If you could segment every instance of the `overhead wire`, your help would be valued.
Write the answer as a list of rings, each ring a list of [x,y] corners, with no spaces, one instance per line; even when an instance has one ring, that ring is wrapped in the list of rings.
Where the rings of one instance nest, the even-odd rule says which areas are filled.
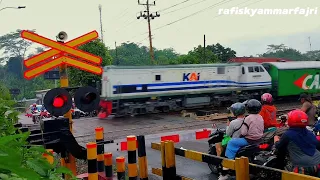
[[[157,30],[161,29],[176,23],[185,19],[191,17],[207,10],[211,9],[215,7],[229,2],[233,1],[235,0],[223,0],[219,2],[212,5],[208,7],[191,14],[182,18],[176,20],[169,23],[156,28],[152,30],[153,32]],[[242,2],[232,6],[232,7],[247,3],[248,2],[253,1],[251,0],[247,0],[243,2]],[[241,8],[245,6],[249,6],[253,4],[260,2],[265,0],[258,0],[258,1],[242,6],[239,7]],[[144,32],[146,33],[142,33],[134,36],[130,39],[134,39],[136,37],[147,34],[149,32]],[[211,18],[216,18],[225,14],[221,14],[213,17]]]
[[[226,3],[228,2],[235,1],[233,0],[223,0],[219,2],[204,9],[198,11],[189,15],[176,20],[162,26],[158,27],[152,30],[155,31],[161,29],[167,26],[169,26],[183,20],[198,14],[205,11],[209,10],[217,6],[217,5],[221,5]],[[244,2],[240,3],[236,5],[233,6],[236,6],[250,1],[252,0],[247,0]],[[253,3],[249,4],[250,5],[263,1],[264,0],[260,0],[258,1],[257,1]],[[218,15],[210,18],[215,18],[220,16],[224,14],[222,14]],[[247,4],[246,6],[248,6]],[[146,34],[145,32],[144,34]]]
[[[179,5],[187,2],[191,0],[185,0],[181,2],[168,7],[160,10],[157,12],[162,12],[166,10],[170,9]]]
[[[202,0],[197,2],[196,2],[187,6],[179,8],[180,9],[176,9],[168,12],[163,13],[163,15],[168,14],[181,10],[192,6],[206,1],[208,0]]]

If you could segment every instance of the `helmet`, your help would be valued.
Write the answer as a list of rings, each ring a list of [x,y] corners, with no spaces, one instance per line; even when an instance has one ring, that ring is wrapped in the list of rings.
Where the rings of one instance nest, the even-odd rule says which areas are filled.
[[[237,116],[242,115],[246,113],[246,106],[242,103],[238,103],[240,102],[236,103],[235,103],[230,106],[230,110],[233,114],[233,115]]]
[[[233,116],[237,116],[245,114],[245,105],[242,103],[238,103],[240,102],[236,103],[235,103],[230,106],[230,108],[231,112],[235,115]]]
[[[271,104],[273,100],[272,95],[269,93],[264,93],[261,97],[262,104],[263,103]]]
[[[288,120],[287,120],[289,128],[290,127],[298,127],[305,128],[308,124],[308,115],[304,112],[301,110],[297,109],[297,110],[290,111],[288,114]]]
[[[257,114],[261,111],[262,105],[258,100],[254,99],[251,99],[247,101],[247,103],[246,108],[249,114]]]
[[[35,103],[33,103],[33,107],[36,107],[37,104]]]

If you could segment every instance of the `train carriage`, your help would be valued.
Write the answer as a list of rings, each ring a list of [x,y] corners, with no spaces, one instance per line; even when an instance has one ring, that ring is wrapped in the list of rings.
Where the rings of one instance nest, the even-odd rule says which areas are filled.
[[[223,102],[228,101],[237,101],[241,98],[245,99],[249,98],[253,95],[258,95],[271,89],[271,79],[268,73],[262,65],[257,63],[227,63],[225,64],[190,64],[178,65],[156,66],[108,66],[104,67],[104,71],[102,77],[102,87],[101,96],[104,100],[112,104],[112,113],[119,115],[137,114],[153,112],[157,110],[165,111],[172,110],[178,110],[185,107],[194,107],[208,105],[219,105]]]
[[[276,97],[284,97],[295,96],[305,92],[307,92],[314,95],[320,93],[319,77],[320,69],[320,61],[297,61],[295,62],[273,62],[263,63],[263,65],[269,73],[272,79],[272,94]]]

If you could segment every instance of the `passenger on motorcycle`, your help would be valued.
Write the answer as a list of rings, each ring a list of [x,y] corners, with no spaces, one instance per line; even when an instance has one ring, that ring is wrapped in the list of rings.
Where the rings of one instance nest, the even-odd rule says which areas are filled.
[[[303,93],[301,94],[299,99],[302,104],[301,110],[307,114],[308,116],[308,126],[313,126],[316,122],[316,115],[317,107],[313,105],[312,101],[312,97],[311,99],[310,95],[306,94],[307,93]]]
[[[319,146],[319,142],[317,140],[315,135],[311,131],[307,130],[308,120],[308,115],[301,110],[294,110],[288,113],[288,123],[289,129],[280,137],[276,135],[274,139],[275,143],[275,147],[277,150],[277,157],[282,159],[278,161],[282,163],[282,161],[288,151],[290,161],[293,166],[292,172],[300,173],[313,176],[320,177],[320,153],[317,149],[317,146]]]
[[[246,113],[245,105],[242,103],[235,103],[231,105],[230,110],[232,113],[236,118],[236,119],[229,122],[227,123],[229,124],[226,131],[226,135],[231,137],[232,138],[239,138],[241,135],[240,129],[243,123],[243,121],[245,117],[245,111]]]
[[[264,93],[261,97],[262,108],[259,114],[261,115],[264,121],[264,128],[267,129],[271,127],[278,127],[278,124],[276,119],[277,109],[273,104],[273,100],[272,95],[268,93]]]
[[[264,130],[264,122],[262,116],[258,114],[261,110],[261,104],[258,100],[252,99],[246,102],[246,108],[249,115],[245,118],[241,126],[240,130],[241,138],[233,138],[228,142],[225,155],[229,159],[235,159],[236,154],[240,148],[250,144],[256,144],[260,143]],[[223,170],[220,176],[219,175],[219,180],[223,180],[228,179],[229,175],[226,175],[225,172],[229,170],[227,168],[223,168]]]

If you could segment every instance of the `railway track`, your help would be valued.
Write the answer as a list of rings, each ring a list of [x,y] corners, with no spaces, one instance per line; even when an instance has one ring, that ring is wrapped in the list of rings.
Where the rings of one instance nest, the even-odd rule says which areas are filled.
[[[171,131],[188,130],[206,128],[211,127],[211,126],[213,122],[219,125],[220,124],[224,123],[227,121],[227,117],[222,117],[222,118],[211,120],[196,120],[185,122],[179,123],[172,125],[168,126],[164,126],[150,125],[144,126],[137,128],[124,129],[112,131],[105,131],[104,134],[104,139],[107,140],[112,140],[117,139],[124,138],[129,135],[135,134],[136,135],[141,134],[146,135],[160,133],[169,132]],[[96,139],[95,138],[94,134],[86,134],[84,135],[75,136],[75,137],[79,143],[84,142],[94,141]],[[278,112],[277,116],[284,114],[296,108],[289,108],[291,109],[286,109],[278,110]]]

